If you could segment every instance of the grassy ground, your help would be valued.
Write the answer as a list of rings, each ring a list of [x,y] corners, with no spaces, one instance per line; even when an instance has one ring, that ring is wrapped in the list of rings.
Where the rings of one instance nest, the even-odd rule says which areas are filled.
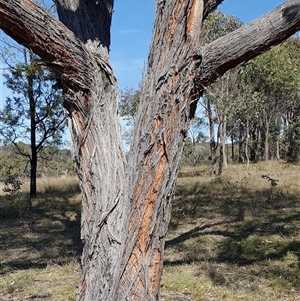
[[[300,300],[300,272],[299,267],[300,245],[300,173],[299,166],[271,162],[267,164],[260,163],[250,166],[250,173],[246,177],[245,166],[231,165],[224,172],[223,176],[212,179],[207,176],[209,170],[207,166],[194,169],[183,169],[178,180],[176,196],[173,207],[173,214],[170,226],[166,247],[163,281],[163,291],[166,295],[165,300],[287,300]],[[277,186],[271,186],[269,181],[260,176],[267,175],[272,178],[278,180]],[[191,299],[183,299],[186,295]]]
[[[275,300],[279,301],[300,300],[300,271],[299,267],[300,247],[300,167],[280,162],[250,165],[249,175],[245,175],[245,165],[230,165],[222,177],[209,178],[209,166],[182,169],[178,181],[171,222],[167,239],[162,284],[162,301],[178,300]],[[80,224],[79,220],[80,208],[80,200],[76,179],[61,178],[57,181],[39,182],[41,193],[31,209],[27,209],[27,198],[25,194],[19,195],[17,199],[10,199],[5,196],[0,196],[0,300],[35,300],[58,301],[75,300],[76,286],[79,280],[79,255],[81,247],[79,238]],[[279,180],[274,188],[263,175]]]
[[[77,292],[76,286],[79,281],[79,258],[81,250],[80,231],[80,200],[78,183],[75,177],[73,178],[45,179],[39,180],[38,185],[39,197],[33,201],[32,208],[28,210],[28,193],[22,193],[16,198],[0,195],[0,300],[44,300],[59,301],[74,300]],[[28,190],[25,184],[24,191]]]

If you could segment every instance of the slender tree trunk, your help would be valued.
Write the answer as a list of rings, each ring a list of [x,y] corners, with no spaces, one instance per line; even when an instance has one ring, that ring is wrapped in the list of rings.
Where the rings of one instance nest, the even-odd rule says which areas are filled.
[[[264,128],[264,138],[263,143],[264,149],[263,158],[266,163],[269,159],[269,134],[270,122],[267,116],[265,117]]]
[[[276,160],[279,161],[280,159],[280,142],[278,138],[276,141]]]
[[[31,149],[30,168],[30,198],[36,198],[37,194],[36,182],[37,172],[37,160],[36,137],[36,105],[34,91],[34,80],[33,75],[29,72],[31,71],[26,70],[27,74],[27,80],[28,90],[27,92],[29,100],[30,127],[30,145]],[[31,56],[28,63],[27,56],[27,51],[24,47],[24,59],[26,66],[29,66],[29,62],[31,62]]]
[[[192,140],[193,147],[192,152],[193,159],[192,157],[193,163],[194,168],[196,165],[196,142],[194,138]]]
[[[246,175],[248,175],[249,171],[249,155],[248,151],[249,135],[249,121],[247,118],[246,123],[246,129],[245,146],[245,150],[246,166]]]
[[[244,142],[244,132],[245,132],[243,123],[241,122],[243,121],[239,121],[239,132],[238,143],[239,159],[239,163],[244,163],[244,154],[243,150]]]
[[[36,198],[37,194],[36,177],[37,179],[37,155],[34,149],[32,149],[30,164],[30,198]]]
[[[234,163],[235,154],[234,156],[234,137],[235,136],[231,135],[231,158]]]
[[[218,144],[215,140],[215,135],[214,130],[215,126],[212,109],[210,100],[208,98],[207,100],[207,104],[206,108],[207,114],[209,121],[209,125],[210,141],[210,145],[211,165],[211,169],[210,174],[212,177],[216,175],[216,169],[217,157],[216,153],[218,145]]]
[[[220,156],[219,161],[219,169],[218,174],[221,175],[224,168],[227,168],[227,164],[226,147],[226,132],[227,116],[224,116],[220,118],[220,126],[219,124],[220,129],[219,134],[220,132],[220,147],[219,152]]]

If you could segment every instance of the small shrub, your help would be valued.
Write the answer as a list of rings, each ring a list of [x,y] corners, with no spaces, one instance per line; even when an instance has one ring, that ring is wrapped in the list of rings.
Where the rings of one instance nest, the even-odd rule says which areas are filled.
[[[2,180],[4,184],[3,191],[4,192],[12,196],[19,194],[21,190],[21,186],[23,185],[23,182],[19,180],[17,176],[10,173],[10,171],[8,171],[4,179]]]

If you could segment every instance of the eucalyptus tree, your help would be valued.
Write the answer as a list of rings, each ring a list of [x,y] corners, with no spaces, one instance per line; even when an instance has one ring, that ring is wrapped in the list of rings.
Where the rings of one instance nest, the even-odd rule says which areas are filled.
[[[131,141],[132,137],[132,133],[134,125],[135,118],[140,100],[140,88],[137,89],[133,88],[126,88],[120,92],[120,95],[118,112],[121,118],[126,122],[125,127],[124,125],[122,129],[123,135],[123,139],[128,146],[130,146]]]
[[[188,132],[189,140],[188,138],[185,142],[184,151],[185,158],[188,165],[196,166],[197,163],[199,163],[199,152],[197,152],[196,146],[200,144],[198,143],[204,142],[207,138],[202,130],[206,125],[204,118],[200,117],[195,114],[194,118],[191,120],[190,125]]]
[[[0,26],[5,32],[40,56],[43,61],[61,81],[64,88],[65,105],[71,118],[71,133],[73,144],[73,154],[82,193],[82,215],[81,234],[83,242],[82,269],[78,300],[159,300],[164,242],[170,215],[171,204],[182,151],[190,123],[195,113],[197,102],[206,87],[231,68],[260,54],[289,37],[300,28],[300,0],[290,0],[253,22],[208,44],[203,45],[202,22],[223,0],[158,0],[153,35],[148,58],[148,62],[141,89],[141,98],[136,117],[131,148],[126,161],[122,143],[117,106],[117,83],[109,62],[110,26],[114,0],[85,1],[81,0],[56,0],[59,21],[55,19],[42,8],[29,0],[0,0]]]
[[[7,67],[4,77],[4,83],[11,92],[11,95],[6,98],[3,110],[0,113],[0,135],[2,135],[7,143],[13,143],[16,154],[21,156],[30,166],[30,197],[35,198],[37,194],[37,188],[36,184],[38,159],[42,154],[43,147],[53,145],[58,146],[62,143],[63,135],[66,128],[66,115],[62,109],[63,105],[62,91],[56,87],[56,81],[52,74],[39,63],[39,58],[24,47],[18,50],[15,46],[16,53],[12,53],[7,49],[3,49],[3,58]]]
[[[283,152],[285,152],[286,157],[287,161],[292,162],[300,162],[300,88],[298,88],[298,91],[291,97],[289,99],[288,105],[282,113],[281,117],[283,126],[283,137],[284,147]],[[294,37],[287,40],[286,45],[288,49],[289,56],[289,60],[292,60],[293,64],[293,69],[297,70],[298,79],[299,81],[300,73],[300,37]]]
[[[214,176],[217,172],[216,163],[217,165],[217,150],[219,147],[219,161],[218,174],[221,175],[223,168],[227,168],[227,157],[225,151],[225,147],[227,135],[227,121],[228,117],[232,112],[235,103],[238,99],[240,80],[239,82],[238,67],[234,68],[235,69],[230,70],[207,88],[204,94],[202,103],[205,109],[209,123],[210,141],[211,163],[211,176]],[[242,22],[237,18],[233,16],[229,16],[221,12],[214,12],[208,16],[203,25],[205,32],[204,42],[209,43],[233,31],[242,26]],[[218,124],[217,139],[215,137],[215,125]]]
[[[254,95],[258,104],[259,111],[256,110],[259,120],[257,124],[261,125],[256,129],[260,133],[256,135],[261,137],[261,144],[262,156],[265,161],[269,160],[270,151],[269,146],[269,142],[270,138],[278,142],[280,134],[280,125],[284,112],[293,110],[298,103],[297,95],[299,94],[300,86],[300,79],[299,56],[297,53],[300,49],[294,49],[289,45],[296,45],[294,40],[298,38],[290,38],[290,40],[280,45],[275,47],[268,52],[253,60],[247,63],[243,71],[244,87],[244,98],[250,100],[245,103],[249,104],[254,97]],[[274,152],[279,156],[279,149]],[[279,144],[276,143],[278,149]],[[253,113],[253,108],[250,109]]]

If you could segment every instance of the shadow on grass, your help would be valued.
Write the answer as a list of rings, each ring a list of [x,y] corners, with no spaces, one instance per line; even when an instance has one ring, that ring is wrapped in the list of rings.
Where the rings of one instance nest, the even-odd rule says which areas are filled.
[[[280,260],[289,253],[295,254],[300,262],[300,235],[300,197],[294,192],[277,188],[251,189],[236,183],[232,183],[224,177],[204,184],[197,182],[193,185],[186,187],[179,185],[173,207],[170,232],[180,230],[181,234],[165,242],[166,250],[173,248],[174,252],[181,253],[180,258],[170,259],[166,258],[164,265],[177,265],[189,263],[206,261],[237,264],[242,266],[269,260]],[[186,231],[182,231],[187,224],[196,226]]]
[[[37,199],[33,200],[31,208],[28,205],[28,196],[24,194],[20,194],[15,197],[0,196],[0,275],[15,269],[43,268],[49,264],[63,264],[75,259],[79,259],[82,248],[80,237],[80,217],[81,203],[79,193],[79,189],[74,183],[75,187],[69,187],[61,191],[55,191],[55,189],[39,194]]]

